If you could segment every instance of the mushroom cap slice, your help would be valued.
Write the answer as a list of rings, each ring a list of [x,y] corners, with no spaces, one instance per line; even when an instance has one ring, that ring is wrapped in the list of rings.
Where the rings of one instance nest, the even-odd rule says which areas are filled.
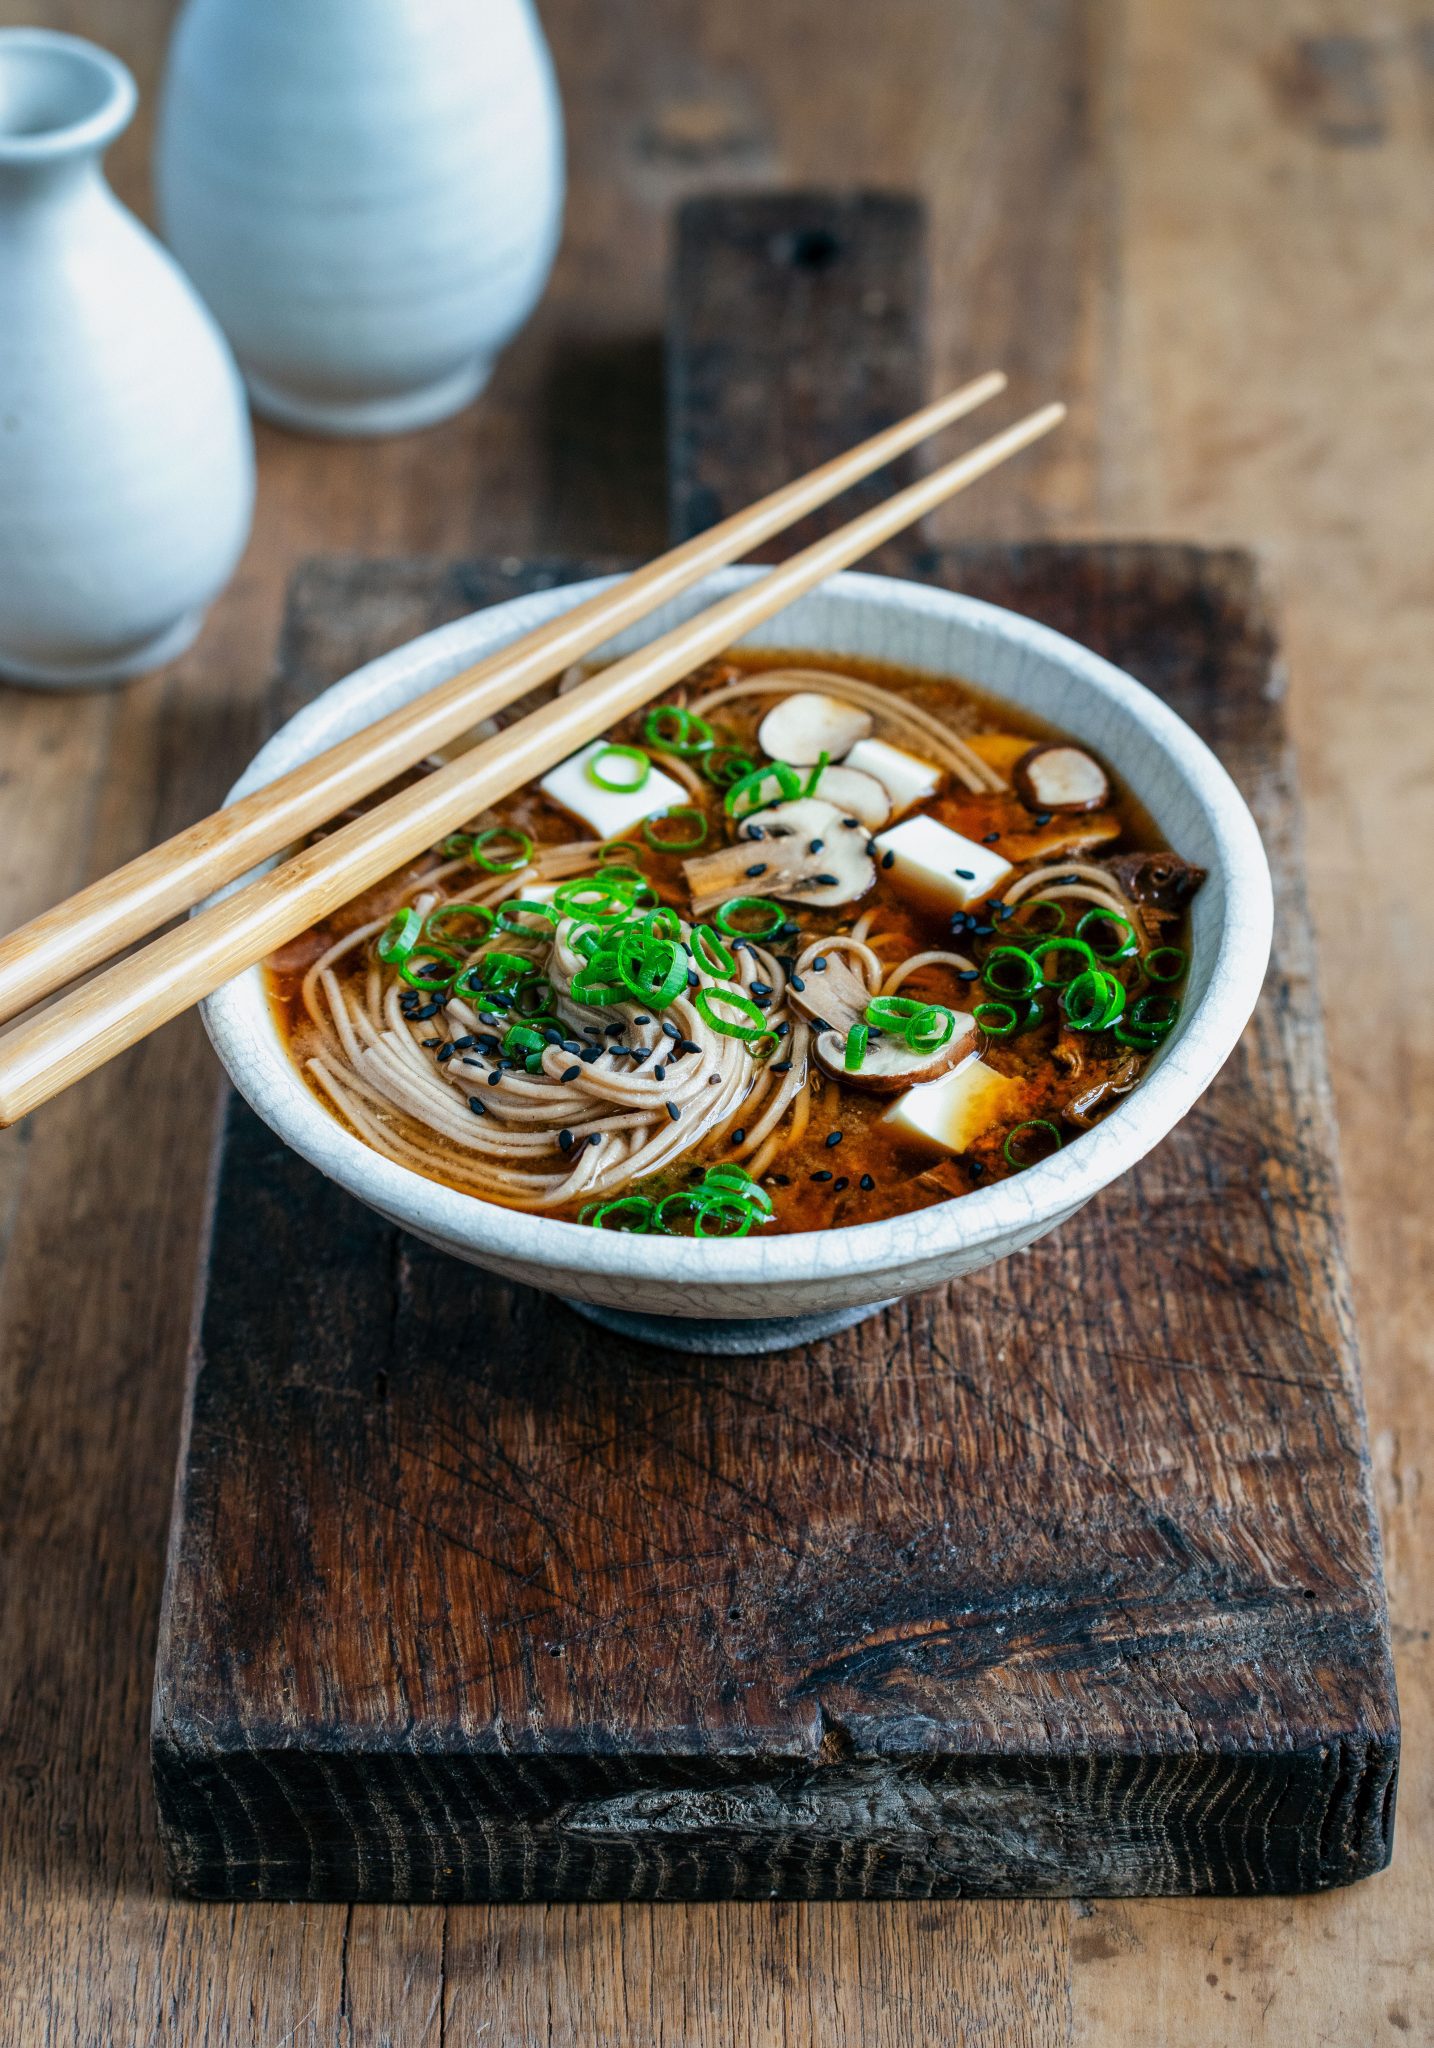
[[[871,713],[834,697],[814,692],[797,692],[780,700],[762,721],[757,734],[759,744],[770,758],[796,765],[814,765],[825,753],[830,760],[839,761],[853,745],[870,733],[873,723]]]
[[[818,1033],[814,1048],[817,1063],[827,1072],[852,1088],[887,1097],[939,1078],[978,1056],[982,1037],[973,1017],[953,1010],[954,1027],[945,1044],[931,1053],[914,1052],[897,1033],[874,1034],[867,1044],[861,1066],[852,1072],[845,1068],[846,1034],[834,1031]]]
[[[874,884],[876,872],[864,825],[846,825],[836,806],[815,797],[793,799],[742,818],[736,844],[682,862],[695,918],[734,895],[754,895],[832,908],[856,899]]]
[[[1110,782],[1103,767],[1089,753],[1067,742],[1041,743],[1029,749],[1014,765],[1013,782],[1023,804],[1034,812],[1084,812],[1103,808],[1111,798]]]
[[[870,774],[838,764],[826,767],[818,778],[814,794],[836,806],[843,816],[854,816],[869,830],[878,830],[888,822],[891,810],[890,799],[884,787]]]

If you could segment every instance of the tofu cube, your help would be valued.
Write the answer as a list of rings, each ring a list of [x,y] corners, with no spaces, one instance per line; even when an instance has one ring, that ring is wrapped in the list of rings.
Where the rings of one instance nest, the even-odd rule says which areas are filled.
[[[992,893],[1012,870],[1011,864],[992,848],[970,840],[925,814],[905,820],[875,837],[880,874],[884,873],[897,887],[943,909],[966,909]],[[887,855],[894,856],[888,868]]]
[[[588,763],[610,743],[599,739],[542,776],[539,785],[544,794],[580,820],[602,841],[621,837],[642,822],[688,800],[688,791],[654,764],[639,788],[623,791],[605,790],[588,773]],[[615,776],[632,765],[624,760],[613,764]]]
[[[1008,1116],[1014,1116],[1022,1094],[1022,1084],[1000,1075],[978,1058],[932,1081],[910,1088],[897,1098],[883,1121],[904,1136],[949,1153],[961,1153]]]
[[[843,765],[870,775],[887,791],[894,812],[904,811],[936,794],[940,786],[941,772],[928,762],[878,739],[866,738],[857,742],[846,754]]]

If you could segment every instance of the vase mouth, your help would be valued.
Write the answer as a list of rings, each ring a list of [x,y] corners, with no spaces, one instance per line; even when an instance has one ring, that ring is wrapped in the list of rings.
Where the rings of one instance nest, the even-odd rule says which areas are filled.
[[[0,165],[32,165],[102,149],[129,124],[137,103],[137,86],[128,68],[108,51],[83,39],[59,32],[36,29],[0,29]]]

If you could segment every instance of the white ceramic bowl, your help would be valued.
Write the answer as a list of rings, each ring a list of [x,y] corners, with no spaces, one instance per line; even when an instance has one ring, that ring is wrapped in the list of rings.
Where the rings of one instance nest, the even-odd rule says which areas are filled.
[[[1046,1234],[1150,1151],[1190,1109],[1234,1047],[1260,992],[1272,931],[1271,885],[1263,849],[1246,805],[1214,755],[1169,708],[1124,673],[1056,632],[989,604],[892,579],[847,573],[794,605],[744,643],[868,656],[976,683],[1019,710],[1027,709],[1095,748],[1142,798],[1171,847],[1209,872],[1193,904],[1193,962],[1182,1016],[1138,1088],[1101,1124],[1057,1155],[1014,1177],[909,1216],[829,1231],[708,1243],[607,1233],[502,1208],[446,1188],[382,1158],[335,1123],[305,1086],[285,1054],[257,968],[224,985],[203,1007],[210,1036],[233,1081],[264,1120],[307,1161],[395,1222],[457,1257],[533,1286],[629,1315],[700,1319],[824,1317],[830,1327],[859,1307],[931,1287],[992,1263]],[[593,592],[593,582],[529,596],[462,619],[376,661],[326,691],[270,740],[230,795],[242,795]],[[625,652],[760,571],[727,570],[604,651]]]

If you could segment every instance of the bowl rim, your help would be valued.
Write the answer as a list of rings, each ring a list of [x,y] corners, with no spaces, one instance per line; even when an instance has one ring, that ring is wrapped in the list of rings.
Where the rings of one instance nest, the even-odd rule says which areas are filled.
[[[1225,890],[1224,914],[1207,987],[1133,1095],[1077,1144],[1010,1178],[924,1209],[877,1221],[763,1238],[694,1240],[601,1232],[537,1212],[515,1210],[463,1193],[384,1158],[339,1123],[309,1090],[281,1044],[258,966],[222,985],[201,1007],[205,1028],[233,1083],[276,1134],[339,1185],[427,1239],[459,1243],[487,1262],[670,1285],[700,1281],[720,1287],[893,1273],[912,1263],[951,1258],[1006,1238],[1029,1241],[1137,1164],[1189,1111],[1237,1044],[1262,987],[1273,931],[1272,887],[1265,852],[1245,801],[1214,753],[1168,705],[1123,670],[1051,628],[983,600],[871,573],[845,572],[822,584],[820,591],[899,611],[954,619],[1057,664],[1079,683],[1129,714],[1179,770],[1210,826]],[[410,641],[335,682],[282,726],[255,756],[225,801],[248,794],[351,728],[356,710],[377,718],[396,685],[412,693],[620,579],[605,576],[528,593],[466,615]],[[717,572],[679,600],[684,605],[724,594],[766,571],[742,566]]]

